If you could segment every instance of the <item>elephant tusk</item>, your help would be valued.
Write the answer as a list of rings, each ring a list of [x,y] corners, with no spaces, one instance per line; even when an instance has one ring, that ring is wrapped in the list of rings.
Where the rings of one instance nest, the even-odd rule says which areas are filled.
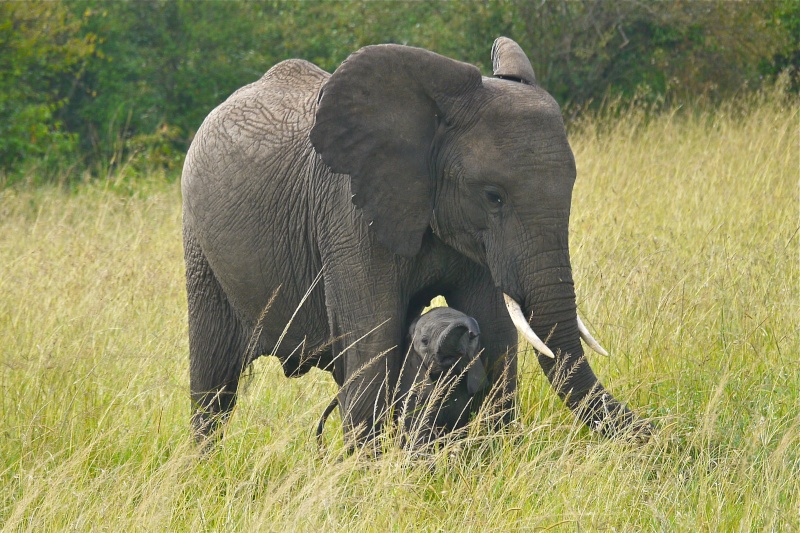
[[[604,356],[609,356],[608,352],[595,340],[586,327],[578,315],[576,315],[577,319],[577,323],[581,338],[596,352]]]
[[[504,293],[503,295],[506,306],[513,323],[517,329],[523,336],[538,352],[551,358],[555,358],[553,353],[535,333],[531,328],[524,316],[520,306],[513,298]]]

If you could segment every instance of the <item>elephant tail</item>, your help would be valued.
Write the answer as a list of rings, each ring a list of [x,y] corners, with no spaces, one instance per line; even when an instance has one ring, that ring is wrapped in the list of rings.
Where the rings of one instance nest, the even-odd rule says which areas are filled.
[[[325,423],[332,412],[339,404],[338,398],[339,397],[335,396],[324,410],[320,419],[317,426],[316,435],[317,443],[319,448],[322,449],[324,445],[323,435],[324,427]]]

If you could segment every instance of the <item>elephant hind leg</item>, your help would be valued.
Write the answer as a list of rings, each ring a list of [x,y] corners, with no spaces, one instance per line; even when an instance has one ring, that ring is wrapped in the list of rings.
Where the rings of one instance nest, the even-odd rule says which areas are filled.
[[[198,244],[188,230],[184,229],[184,246],[186,266],[190,361],[190,385],[192,405],[192,425],[196,440],[204,441],[218,430],[227,418],[235,404],[239,380],[245,364],[248,336],[211,269]]]

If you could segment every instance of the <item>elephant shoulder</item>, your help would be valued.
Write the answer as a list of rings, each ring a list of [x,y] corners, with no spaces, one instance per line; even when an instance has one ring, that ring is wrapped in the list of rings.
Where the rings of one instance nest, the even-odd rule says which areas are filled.
[[[310,62],[298,59],[291,59],[280,62],[268,70],[259,80],[244,87],[233,93],[228,100],[232,106],[243,105],[262,107],[280,112],[284,116],[293,116],[300,122],[312,123],[317,103],[317,97],[321,88],[331,75]]]

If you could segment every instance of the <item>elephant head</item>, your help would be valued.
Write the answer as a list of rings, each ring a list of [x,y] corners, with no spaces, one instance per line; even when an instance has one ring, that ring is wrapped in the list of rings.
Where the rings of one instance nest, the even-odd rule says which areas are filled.
[[[491,50],[495,77],[483,77],[476,67],[421,49],[397,45],[368,46],[350,56],[334,73],[320,92],[311,143],[333,172],[350,175],[352,198],[379,242],[397,255],[411,257],[419,253],[425,232],[430,232],[450,247],[487,268],[497,288],[504,294],[509,312],[518,330],[538,351],[539,362],[560,396],[591,426],[606,432],[629,426],[638,419],[605,391],[586,361],[580,338],[602,351],[578,318],[568,242],[569,217],[576,167],[558,104],[536,81],[529,59],[515,42],[501,36]]]
[[[449,307],[439,307],[431,310],[415,320],[410,327],[409,334],[411,341],[411,353],[409,357],[414,359],[410,364],[412,372],[419,375],[421,379],[427,379],[434,383],[444,377],[467,375],[466,390],[471,397],[485,387],[487,383],[486,372],[479,357],[479,343],[480,329],[475,319]]]
[[[449,307],[437,307],[414,320],[409,329],[410,349],[403,366],[403,378],[407,383],[405,388],[411,392],[405,403],[405,410],[409,415],[406,419],[407,427],[413,432],[430,437],[446,433],[464,425],[468,418],[471,399],[487,387],[488,380],[480,355],[480,328],[475,319]],[[421,423],[432,426],[433,432],[418,432]]]

